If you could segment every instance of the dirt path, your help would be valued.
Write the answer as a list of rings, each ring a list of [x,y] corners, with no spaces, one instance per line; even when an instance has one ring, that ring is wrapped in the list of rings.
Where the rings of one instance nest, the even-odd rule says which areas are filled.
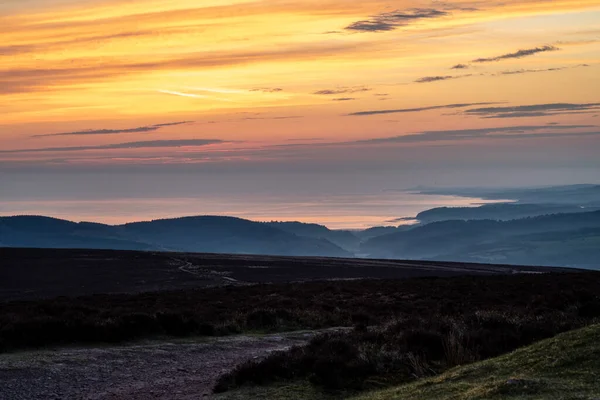
[[[158,342],[125,346],[85,348],[68,348],[0,355],[0,400],[69,399],[110,400],[119,399],[189,399],[210,398],[213,385],[220,374],[247,360],[263,357],[272,351],[283,350],[294,345],[305,343],[316,334],[312,332],[299,332],[280,335],[271,335],[260,337],[241,336],[194,342]]]
[[[222,280],[224,284],[237,284],[241,282],[233,278],[226,276],[226,273],[220,272],[196,265],[188,261],[175,258],[172,259],[176,265],[181,265],[177,268],[181,271],[195,276],[200,277],[207,279]]]

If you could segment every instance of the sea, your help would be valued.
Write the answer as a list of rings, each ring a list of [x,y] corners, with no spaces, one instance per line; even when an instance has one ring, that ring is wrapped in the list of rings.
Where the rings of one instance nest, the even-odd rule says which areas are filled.
[[[242,197],[211,196],[210,194],[188,197],[89,199],[0,200],[0,216],[19,215],[44,215],[78,222],[83,221],[113,224],[187,216],[208,215],[233,216],[258,221],[295,221],[321,224],[333,229],[364,229],[376,226],[394,226],[415,223],[414,217],[422,211],[437,207],[454,207],[475,206],[492,202],[483,199],[452,196],[427,195],[406,191],[386,191],[372,194],[356,193],[305,197],[278,195],[246,195]]]

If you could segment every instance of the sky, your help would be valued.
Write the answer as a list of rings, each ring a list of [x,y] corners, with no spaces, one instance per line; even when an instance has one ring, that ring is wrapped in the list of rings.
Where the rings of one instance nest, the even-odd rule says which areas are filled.
[[[241,199],[259,189],[318,193],[342,185],[336,193],[366,192],[424,185],[532,185],[599,181],[600,161],[600,4],[595,0],[416,1],[276,0],[3,0],[0,9],[0,200],[30,201],[61,197],[71,200],[88,197],[95,187],[105,188],[101,195],[119,199],[136,187],[142,188],[131,196],[183,196],[191,183]]]

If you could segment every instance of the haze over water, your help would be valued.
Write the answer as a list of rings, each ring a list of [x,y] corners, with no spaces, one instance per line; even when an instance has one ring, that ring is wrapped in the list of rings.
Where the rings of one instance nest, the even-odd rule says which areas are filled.
[[[89,221],[114,224],[136,221],[199,215],[214,215],[233,216],[259,221],[295,221],[317,223],[336,229],[360,229],[384,225],[399,225],[410,221],[394,221],[400,218],[413,217],[421,211],[439,206],[465,206],[485,203],[483,199],[418,194],[407,190],[420,184],[398,174],[372,173],[365,174],[347,173],[313,175],[289,172],[261,174],[203,174],[198,172],[151,175],[140,173],[98,173],[64,174],[48,172],[44,174],[34,173],[20,173],[18,180],[4,179],[0,173],[0,183],[5,190],[0,191],[0,215],[43,215],[77,221]],[[421,181],[436,183],[425,179]]]

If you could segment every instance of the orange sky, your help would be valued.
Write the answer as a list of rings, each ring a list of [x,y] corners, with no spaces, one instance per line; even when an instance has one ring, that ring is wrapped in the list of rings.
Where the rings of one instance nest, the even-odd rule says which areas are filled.
[[[524,140],[518,146],[554,146],[574,141],[599,146],[594,136],[600,119],[600,5],[597,0],[416,1],[278,0],[265,1],[249,0],[5,0],[0,7],[0,165],[87,165],[219,163],[296,159],[310,161],[313,150],[332,149],[329,158],[345,157],[344,148],[380,146],[416,147],[433,144],[460,145],[483,141],[491,146],[516,138]],[[409,139],[397,138],[417,134]]]

